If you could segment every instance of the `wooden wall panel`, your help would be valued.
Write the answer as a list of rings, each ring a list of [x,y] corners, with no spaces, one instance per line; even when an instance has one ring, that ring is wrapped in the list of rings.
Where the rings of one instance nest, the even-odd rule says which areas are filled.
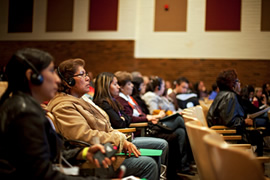
[[[89,15],[89,25],[88,29],[89,31],[108,30],[112,30],[116,31],[117,30],[118,12],[118,0],[90,0]]]
[[[262,0],[261,9],[261,31],[270,31],[270,0]]]
[[[8,26],[8,31],[9,33],[18,32],[32,32],[33,16],[33,0],[9,0],[9,7]]]
[[[210,90],[213,82],[215,82],[216,77],[222,69],[235,68],[237,71],[242,84],[251,84],[255,86],[260,86],[266,82],[270,82],[270,60],[243,60],[233,59],[231,60],[217,59],[155,59],[151,58],[147,59],[138,59],[134,58],[134,41],[128,40],[117,41],[0,41],[0,66],[5,65],[13,53],[17,50],[24,47],[33,47],[42,49],[51,53],[55,58],[55,64],[57,65],[62,61],[66,59],[79,57],[85,59],[86,63],[86,70],[93,72],[94,76],[104,71],[113,72],[118,70],[135,71],[139,71],[145,75],[157,75],[167,80],[172,81],[176,79],[180,76],[186,76],[191,82],[195,83],[200,80],[204,81],[207,88]]]
[[[241,25],[241,0],[206,0],[206,25],[205,27],[206,31],[240,31]]]
[[[56,0],[58,1],[52,0],[47,0],[47,13],[46,26],[46,30],[47,32],[66,31],[72,31],[73,23],[73,14],[74,0]]]
[[[186,31],[187,15],[187,0],[156,0],[155,9],[155,24],[154,31]]]

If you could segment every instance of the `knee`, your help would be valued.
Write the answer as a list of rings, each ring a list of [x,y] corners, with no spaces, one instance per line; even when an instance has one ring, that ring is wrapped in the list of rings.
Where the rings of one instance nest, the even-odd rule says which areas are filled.
[[[162,150],[164,150],[168,148],[168,142],[166,140],[162,139],[160,139],[160,145]]]

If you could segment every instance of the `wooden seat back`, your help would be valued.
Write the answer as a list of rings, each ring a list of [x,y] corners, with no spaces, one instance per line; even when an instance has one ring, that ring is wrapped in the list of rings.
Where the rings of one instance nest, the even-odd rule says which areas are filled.
[[[205,145],[202,140],[203,136],[207,134],[216,134],[216,132],[215,131],[201,125],[200,121],[196,120],[196,118],[191,119],[193,118],[184,115],[183,117],[186,118],[191,118],[187,123],[185,123],[188,136],[192,150],[193,154],[197,167],[199,176],[201,180],[216,180],[212,165],[209,160],[208,154]]]
[[[205,136],[204,135],[203,142],[205,145],[207,152],[207,156],[209,161],[212,165],[212,170],[215,174],[216,180],[241,180],[239,179],[248,180],[261,180],[265,179],[262,167],[253,154],[234,147],[230,147],[219,135],[213,133]]]

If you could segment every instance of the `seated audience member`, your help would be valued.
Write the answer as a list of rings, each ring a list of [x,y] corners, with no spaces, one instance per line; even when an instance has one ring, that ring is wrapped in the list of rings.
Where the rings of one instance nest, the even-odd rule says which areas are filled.
[[[157,115],[144,114],[141,109],[137,102],[135,101],[131,95],[133,91],[132,77],[131,74],[125,71],[119,71],[114,74],[117,79],[118,84],[120,87],[120,91],[118,95],[116,92],[115,96],[113,93],[112,97],[116,99],[121,105],[123,107],[124,113],[131,117],[131,121],[132,123],[141,122],[145,122],[150,121],[154,124],[156,124],[160,118],[161,118],[165,117],[165,113],[162,111]],[[122,128],[124,127],[120,127],[118,128]]]
[[[173,92],[168,95],[172,100],[176,110],[183,109],[194,106],[199,105],[199,102],[196,94],[194,93],[188,93],[189,83],[188,79],[184,77],[179,77],[174,83],[175,88],[174,86]]]
[[[150,81],[148,85],[147,84],[146,93],[141,98],[145,101],[149,108],[149,112],[153,114],[154,110],[161,110],[168,111],[168,110],[172,111],[176,113],[174,106],[171,102],[167,101],[166,101],[161,97],[164,92],[165,88],[165,84],[163,79],[159,77],[153,77]],[[172,116],[171,118],[166,119],[166,121],[162,121],[163,124],[172,129],[177,136],[178,140],[178,142],[181,158],[181,168],[180,168],[183,173],[190,173],[190,170],[188,166],[190,158],[191,159],[192,159],[192,155],[188,153],[190,153],[190,147],[187,136],[184,121],[182,117],[180,116],[174,117],[176,116]]]
[[[270,84],[268,83],[264,83],[262,87],[263,91],[263,94],[265,94],[267,103],[267,105],[270,105]]]
[[[240,83],[235,70],[229,69],[230,70],[225,70],[220,73],[217,78],[216,82],[220,90],[220,91],[214,100],[210,107],[207,115],[207,119],[209,127],[216,125],[224,125],[230,127],[236,128],[238,134],[242,135],[244,141],[258,146],[257,147],[256,151],[259,157],[263,155],[263,139],[258,131],[247,131],[246,126],[253,126],[253,120],[245,117],[245,113],[243,108],[239,102],[240,96],[236,93],[240,92]]]
[[[252,104],[250,100],[250,98],[253,99],[254,87],[250,85],[246,85],[248,86],[244,86],[241,90],[241,92],[240,94],[242,98],[241,101],[239,101],[243,108],[245,113],[245,119],[250,114],[261,112],[262,112],[262,109],[260,109]],[[268,130],[269,128],[268,129],[269,124],[269,120],[268,116],[267,111],[263,113],[262,113],[253,119],[254,123],[254,126],[259,127],[267,127]]]
[[[110,177],[116,177],[120,170],[119,167],[121,163],[127,168],[126,171],[125,176],[133,175],[137,177],[156,180],[158,177],[158,168],[157,164],[153,158],[144,156],[140,156],[140,152],[137,148],[136,145],[126,140],[126,136],[118,131],[113,129],[111,126],[108,115],[88,98],[83,99],[82,96],[89,91],[89,78],[87,73],[84,68],[85,61],[81,59],[71,59],[61,62],[57,70],[62,81],[59,88],[60,93],[55,96],[49,103],[47,108],[55,117],[56,130],[66,138],[80,140],[94,145],[93,138],[95,137],[101,144],[110,143],[118,146],[120,153],[123,149],[128,152],[130,157],[117,156],[113,166],[116,171],[109,167],[110,171],[106,171],[102,168],[96,170],[96,176],[109,176],[103,172],[108,172]],[[132,152],[135,156],[130,156]]]
[[[219,91],[219,89],[216,83],[215,83],[213,84],[212,85],[212,90],[208,98],[210,100],[216,99],[215,98],[216,96]]]
[[[203,81],[200,81],[194,84],[194,91],[197,95],[198,99],[203,100],[206,98],[208,98],[208,94],[205,86]]]
[[[76,163],[80,160],[88,160],[93,163],[93,154],[99,150],[104,153],[104,147],[100,145],[94,145],[85,149],[78,148],[66,150],[62,149],[63,142],[53,129],[48,119],[46,118],[44,110],[41,108],[40,103],[50,100],[57,91],[58,84],[60,80],[54,70],[53,58],[49,53],[36,49],[26,48],[17,51],[11,58],[6,67],[6,73],[8,80],[8,87],[0,101],[1,106],[0,111],[0,137],[1,141],[0,152],[0,179],[37,179],[41,180],[45,179],[66,180],[98,179],[93,177],[68,176],[55,169],[53,164],[58,164],[63,157],[72,164]],[[110,165],[111,161],[107,157],[103,163],[104,166]]]
[[[263,105],[266,105],[266,98],[265,94],[262,93],[262,88],[260,87],[256,87],[255,90],[253,101],[253,103],[256,107],[261,108],[259,107],[263,107]]]
[[[175,112],[176,111],[173,104],[172,103],[168,101],[164,101],[164,100],[165,99],[161,98],[164,92],[165,88],[165,84],[164,80],[159,77],[153,77],[147,85],[146,89],[146,93],[142,96],[142,98],[146,103],[150,112],[150,114],[153,114],[154,110],[158,110],[171,111]]]
[[[122,105],[116,100],[118,96],[119,92],[119,88],[116,77],[112,73],[104,72],[97,76],[95,84],[96,88],[94,98],[94,102],[104,110],[108,115],[113,128],[128,128],[130,122],[138,122],[147,121],[147,118],[145,116],[141,118],[133,119],[127,114],[125,112]],[[136,141],[141,143],[137,146],[148,148],[161,149],[166,152],[167,152],[168,143],[163,139],[148,137],[136,137],[133,141],[136,145]],[[125,88],[125,92],[127,91],[131,93],[133,85],[130,80]],[[167,164],[165,160],[167,155],[164,152],[161,163],[165,165]],[[129,78],[131,78],[131,74],[128,72]],[[150,120],[149,116],[149,121],[152,119],[157,120],[152,117]],[[134,105],[138,107],[135,103]]]
[[[143,78],[139,77],[134,77],[133,79],[132,77],[133,89],[132,96],[136,102],[137,102],[141,109],[144,114],[150,114],[147,106],[145,102],[141,97],[145,92],[146,88],[146,86],[144,82]]]

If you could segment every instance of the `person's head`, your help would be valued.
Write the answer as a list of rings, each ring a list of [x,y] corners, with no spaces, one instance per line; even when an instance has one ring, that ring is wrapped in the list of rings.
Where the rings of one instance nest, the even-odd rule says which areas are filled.
[[[247,85],[242,88],[241,89],[241,95],[243,99],[248,99],[249,101],[253,101],[252,100],[254,96],[254,87],[251,85]]]
[[[188,92],[189,84],[189,83],[188,79],[184,77],[182,77],[178,78],[175,82],[174,80],[174,84],[175,88],[174,89],[177,94],[184,94]]]
[[[132,95],[133,87],[134,86],[132,82],[132,77],[131,73],[130,73],[126,71],[118,71],[113,74],[117,77],[118,83],[120,87],[120,91],[124,94],[128,96],[128,95]]]
[[[212,91],[219,92],[219,89],[216,83],[213,83],[212,86]]]
[[[260,87],[256,87],[255,90],[255,96],[259,98],[261,98],[263,93],[262,90],[262,88]]]
[[[164,94],[165,88],[165,83],[163,79],[157,76],[151,78],[149,83],[147,84],[146,91],[151,91],[155,93],[160,96],[162,96],[163,92]]]
[[[116,96],[118,96],[119,92],[119,88],[120,88],[118,84],[117,79],[114,74],[107,72],[101,72],[96,78],[95,83],[95,87],[94,100],[97,99],[107,99],[107,98],[111,99]]]
[[[60,64],[57,69],[58,74],[61,79],[61,84],[59,88],[59,92],[64,92],[68,94],[72,95],[76,97],[80,97],[87,93],[89,89],[90,84],[89,83],[90,79],[87,72],[86,72],[84,68],[85,62],[83,59],[75,58],[77,59],[70,59],[66,60],[61,63]]]
[[[146,85],[150,82],[150,77],[148,76],[144,76],[142,77],[144,81],[145,86]]]
[[[132,78],[138,77],[142,77],[142,76],[141,72],[137,71],[133,71],[132,74],[131,72]]]
[[[133,86],[134,84],[133,91],[132,95],[141,95],[145,93],[146,87],[146,86],[142,77],[134,77],[132,80]]]
[[[123,108],[117,101],[115,101],[114,97],[118,96],[120,87],[119,87],[117,79],[114,74],[107,72],[102,72],[96,77],[95,84],[95,91],[94,95],[93,100],[96,104],[99,104],[105,101],[109,103],[115,111],[118,111]]]
[[[23,48],[25,49],[18,50],[11,58],[8,63],[6,67],[6,71],[5,72],[8,80],[8,87],[4,95],[2,96],[1,103],[7,98],[9,97],[10,93],[14,93],[20,91],[30,94],[40,103],[46,101],[50,100],[55,94],[57,92],[58,84],[60,80],[56,73],[54,72],[54,68],[53,57],[47,52],[38,49],[30,48]]]
[[[221,71],[216,80],[217,85],[221,91],[224,90],[228,90],[238,92],[240,92],[240,82],[237,76],[237,74],[235,70],[233,69],[228,69],[230,70],[225,70]]]

